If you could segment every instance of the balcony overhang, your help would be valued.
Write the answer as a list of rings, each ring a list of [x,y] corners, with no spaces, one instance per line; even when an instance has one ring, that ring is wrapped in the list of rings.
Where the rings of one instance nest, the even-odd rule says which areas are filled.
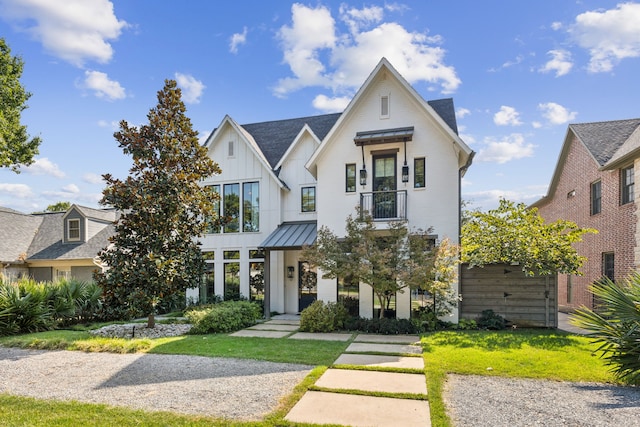
[[[411,141],[414,133],[414,128],[413,126],[407,127],[388,129],[369,131],[357,132],[354,140],[355,146],[360,146],[391,143]]]

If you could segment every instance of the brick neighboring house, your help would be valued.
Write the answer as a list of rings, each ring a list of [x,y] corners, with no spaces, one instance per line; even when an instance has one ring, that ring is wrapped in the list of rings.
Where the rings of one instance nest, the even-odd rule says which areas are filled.
[[[558,301],[560,309],[572,309],[583,305],[593,309],[594,297],[588,290],[589,285],[604,276],[616,281],[625,278],[637,268],[640,258],[637,204],[640,200],[634,181],[634,170],[640,167],[640,119],[634,119],[569,125],[556,167],[546,196],[530,206],[538,208],[541,216],[549,222],[561,219],[573,221],[579,226],[597,229],[598,234],[586,234],[581,242],[575,244],[578,253],[587,258],[582,270],[583,276],[571,275],[558,275]]]

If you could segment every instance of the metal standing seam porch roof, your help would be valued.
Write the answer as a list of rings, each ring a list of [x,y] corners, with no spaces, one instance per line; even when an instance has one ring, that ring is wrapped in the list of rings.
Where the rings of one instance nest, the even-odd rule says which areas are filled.
[[[317,235],[317,221],[297,221],[295,222],[284,222],[277,227],[258,247],[262,249],[274,250],[299,249],[306,245],[314,245]]]

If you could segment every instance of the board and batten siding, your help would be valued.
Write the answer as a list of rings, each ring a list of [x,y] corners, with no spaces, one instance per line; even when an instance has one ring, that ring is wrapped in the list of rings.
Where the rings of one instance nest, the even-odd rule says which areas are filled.
[[[470,268],[464,263],[461,268],[460,286],[462,299],[459,304],[460,318],[471,319],[477,319],[484,310],[490,309],[502,316],[511,324],[521,327],[558,327],[557,313],[558,309],[557,296],[557,275],[533,276],[526,276],[520,267],[504,264],[495,264]]]

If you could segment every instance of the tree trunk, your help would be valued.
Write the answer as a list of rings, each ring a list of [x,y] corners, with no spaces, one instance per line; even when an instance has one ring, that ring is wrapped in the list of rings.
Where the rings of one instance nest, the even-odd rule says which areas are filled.
[[[379,319],[380,319],[384,318],[385,308],[385,298],[384,294],[378,294],[377,296],[380,304],[380,308]]]
[[[153,313],[148,315],[148,322],[147,327],[150,328],[155,328],[155,317]]]

